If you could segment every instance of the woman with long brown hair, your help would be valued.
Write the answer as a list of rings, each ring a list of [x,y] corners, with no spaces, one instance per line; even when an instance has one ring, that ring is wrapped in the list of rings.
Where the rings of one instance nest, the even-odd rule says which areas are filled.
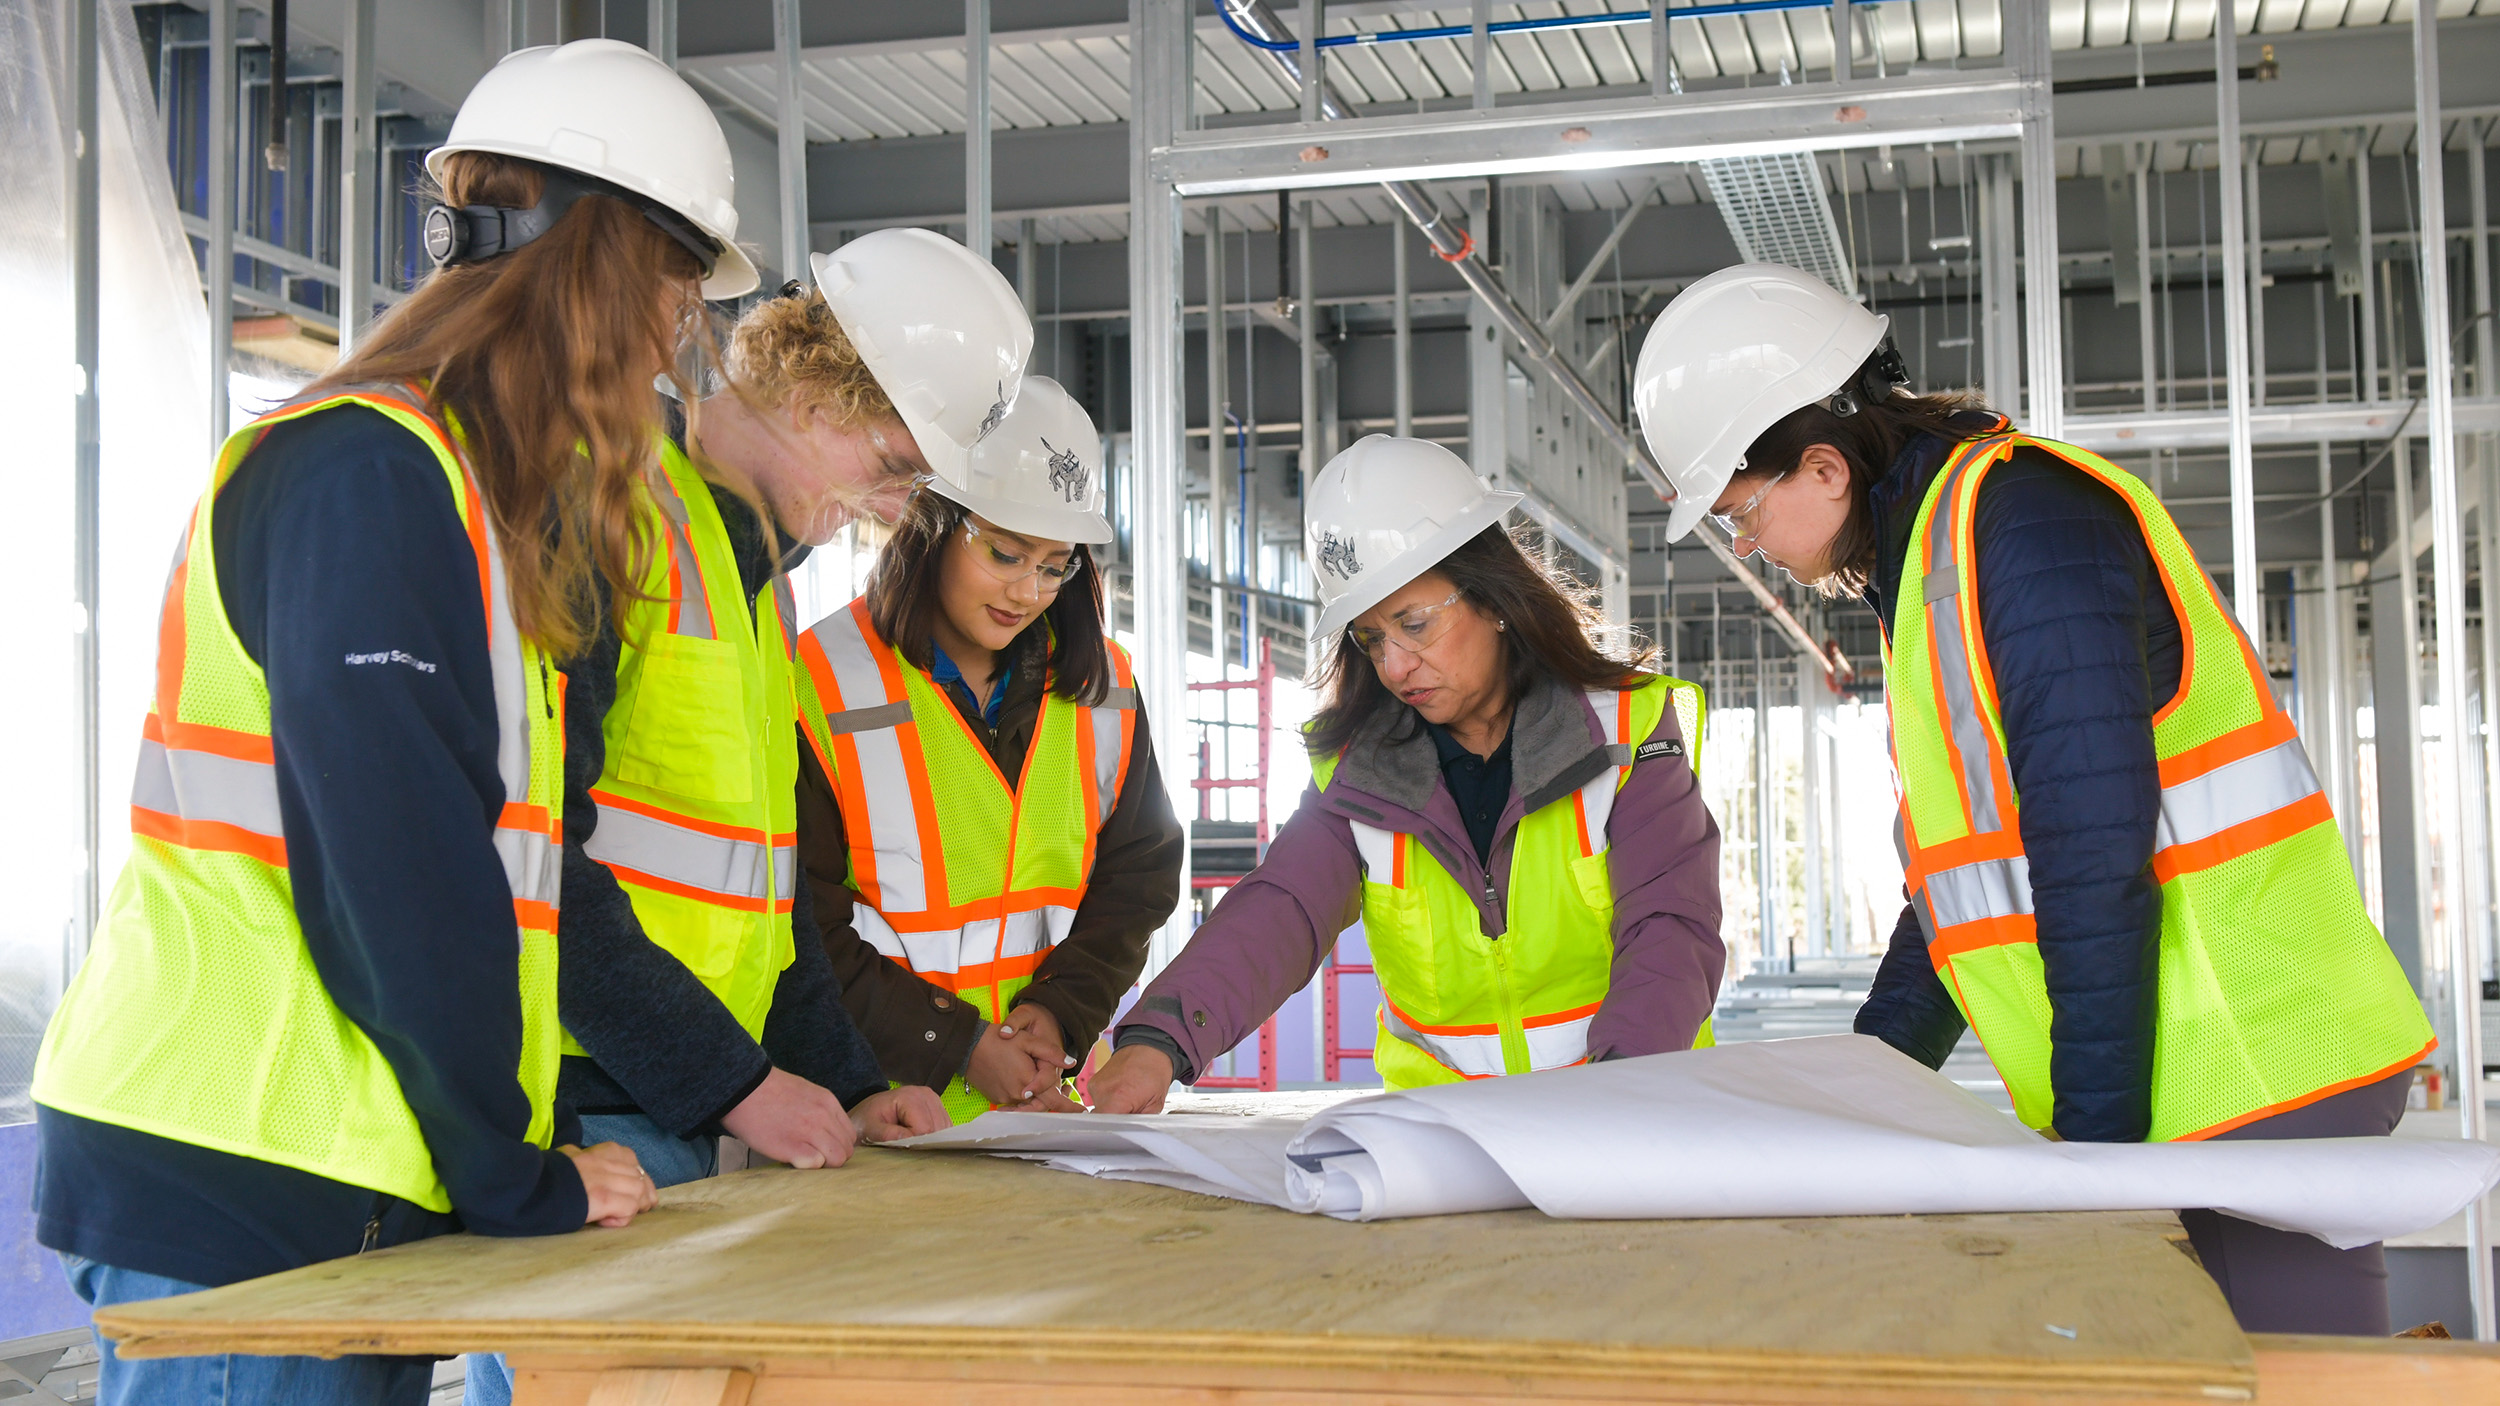
[[[1459,457],[1430,442],[1370,436],[1330,461],[1310,486],[1306,552],[1323,607],[1312,633],[1322,704],[1305,733],[1315,780],[1257,869],[1236,886],[1134,1007],[1088,1090],[1097,1112],[1158,1111],[1173,1080],[1192,1082],[1306,984],[1358,913],[1382,991],[1374,1062],[1389,1088],[1519,1073],[1705,1044],[1722,966],[1717,830],[1697,788],[1700,690],[1599,647],[1602,620],[1573,590],[1525,555],[1501,523],[1521,495],[1488,491]]]
[[[87,959],[48,1029],[34,1084],[41,1138],[39,1239],[64,1255],[73,1288],[94,1305],[181,1293],[454,1230],[522,1236],[628,1222],[655,1198],[633,1153],[612,1144],[583,1149],[555,1095],[559,1045],[555,953],[564,754],[563,694],[553,665],[597,631],[591,601],[629,598],[652,547],[633,514],[661,423],[655,384],[707,296],[736,296],[756,278],[735,237],[729,152],[707,105],[666,66],[626,44],[597,40],[513,54],[478,83],[428,167],[441,192],[426,229],[439,268],[330,375],[226,442],[175,563],[161,621],[158,684],[132,795],[133,849]],[[378,1357],[120,1359],[103,1346],[105,1402],[421,1402],[430,1364]]]
[[[801,641],[801,720],[808,737],[800,787],[799,850],[843,996],[891,1079],[938,1088],[957,1122],[996,1106],[1069,1110],[1060,1085],[1142,969],[1147,941],[1176,903],[1183,833],[1170,809],[1125,653],[1106,637],[1104,584],[1088,546],[1110,541],[1098,436],[1086,412],[1052,380],[1027,376],[995,427],[912,502],[860,600],[811,628]]]

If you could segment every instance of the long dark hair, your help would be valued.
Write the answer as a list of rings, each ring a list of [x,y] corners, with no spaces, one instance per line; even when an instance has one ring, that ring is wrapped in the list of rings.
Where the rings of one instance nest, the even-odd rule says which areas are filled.
[[[500,537],[517,625],[526,636],[557,656],[570,656],[595,632],[602,581],[617,617],[641,594],[642,571],[655,547],[640,510],[640,484],[655,472],[662,408],[652,368],[668,366],[701,313],[695,257],[628,203],[594,194],[577,201],[542,238],[497,259],[441,268],[380,319],[348,358],[305,394],[363,382],[421,382],[433,408],[455,415],[465,434],[465,452]],[[547,168],[509,156],[464,151],[448,157],[441,190],[445,203],[530,207],[542,194]]]
[[[1656,653],[1650,648],[1620,658],[1599,646],[1607,623],[1590,590],[1569,576],[1547,569],[1526,553],[1506,528],[1496,525],[1476,535],[1433,567],[1476,609],[1508,624],[1497,637],[1504,652],[1507,696],[1514,703],[1529,691],[1540,676],[1553,677],[1577,690],[1624,689],[1639,686]],[[1322,646],[1313,681],[1322,699],[1304,739],[1311,754],[1326,755],[1342,751],[1376,716],[1399,708],[1413,714],[1380,680],[1369,658],[1342,632]]]
[[[932,621],[940,610],[940,577],[944,554],[969,515],[969,509],[926,489],[914,495],[894,533],[879,552],[865,594],[873,627],[915,667],[927,672],[933,669]],[[1009,647],[1012,652],[1047,624],[1051,644],[1046,659],[1050,690],[1063,698],[1087,705],[1101,703],[1115,682],[1104,626],[1104,586],[1087,545],[1075,544],[1072,558],[1082,567]]]
[[[1809,586],[1828,598],[1862,593],[1874,569],[1879,546],[1870,493],[1913,439],[1927,433],[1955,443],[1991,432],[1983,422],[1965,417],[1987,407],[1976,397],[1952,394],[1896,395],[1868,400],[1855,414],[1840,416],[1818,401],[1791,412],[1757,437],[1746,452],[1746,468],[1731,481],[1758,485],[1796,469],[1808,447],[1825,443],[1837,449],[1848,464],[1851,486],[1847,515],[1830,548],[1831,573]]]

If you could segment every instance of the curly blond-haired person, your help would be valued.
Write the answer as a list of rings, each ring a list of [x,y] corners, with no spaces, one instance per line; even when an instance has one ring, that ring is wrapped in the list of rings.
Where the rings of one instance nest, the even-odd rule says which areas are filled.
[[[1011,293],[1012,321],[925,353],[966,368],[981,402],[957,418],[905,416],[860,347],[904,345],[916,328],[869,308],[842,319],[821,293],[794,284],[745,312],[726,339],[726,382],[693,405],[673,403],[640,520],[649,538],[638,595],[605,617],[618,621],[563,665],[568,746],[559,978],[565,1041],[559,1088],[594,1137],[632,1147],[659,1187],[713,1175],[722,1134],[795,1168],[841,1167],[859,1139],[886,1140],[947,1125],[938,1095],[924,1087],[890,1089],[873,1052],[844,1008],[796,863],[797,732],[790,677],[797,626],[787,572],[854,519],[896,517],[919,479],[974,429],[991,403],[989,367],[1029,353],[1030,329]],[[494,1406],[510,1399],[501,1362],[471,1359],[471,1400]],[[938,277],[1000,277],[950,244],[961,259],[941,263]],[[915,408],[929,404],[925,364],[893,386]],[[931,290],[927,270],[878,270],[872,235],[870,275]]]

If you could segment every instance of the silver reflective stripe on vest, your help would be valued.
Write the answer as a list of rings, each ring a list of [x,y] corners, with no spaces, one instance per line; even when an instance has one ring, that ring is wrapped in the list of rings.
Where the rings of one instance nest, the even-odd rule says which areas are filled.
[[[787,656],[795,661],[797,634],[795,623],[795,601],[787,570],[776,572],[773,585],[776,608]]]
[[[2204,840],[2232,827],[2296,804],[2321,789],[2299,740],[2295,737],[2262,751],[2215,768],[2203,775],[2163,789],[2157,831],[2157,849]]]
[[[1971,822],[1975,833],[1990,833],[2004,829],[1989,760],[1990,750],[1986,727],[1979,710],[1958,603],[1958,580],[1952,505],[1969,463],[1949,474],[1938,490],[1929,528],[1929,559],[1937,564],[1925,579],[1929,642],[1943,686],[1947,723],[1970,804]],[[1940,580],[1946,589],[1938,595]]]
[[[842,711],[828,713],[829,724],[851,713],[900,707],[903,714],[893,722],[851,731],[859,772],[859,792],[868,807],[866,836],[852,836],[854,847],[864,840],[875,856],[875,893],[866,894],[867,904],[900,912],[926,911],[930,904],[908,769],[897,725],[909,719],[909,700],[890,696],[873,650],[851,606],[825,618],[809,630],[824,653],[838,690]]]
[[[689,511],[663,464],[652,480],[652,492],[669,524],[668,545],[676,570],[679,597],[672,634],[703,639],[716,639],[713,616],[699,561],[689,535]]]
[[[471,505],[484,521],[487,556],[489,653],[498,721],[498,771],[507,804],[527,806],[532,798],[532,719],[526,650],[513,612],[500,536],[482,501]],[[553,910],[560,901],[561,863],[556,840],[544,832],[498,825],[494,840],[515,902],[533,902]],[[548,694],[539,707],[553,709],[552,685],[542,676],[542,687]]]
[[[1608,846],[1606,832],[1615,799],[1622,781],[1622,771],[1609,769],[1584,785],[1579,792],[1579,802],[1586,827],[1590,853],[1603,852]],[[1612,768],[1627,768],[1634,764],[1634,740],[1622,735],[1622,711],[1619,692],[1608,690],[1588,690],[1583,692],[1608,742],[1604,745]]]
[[[284,840],[273,764],[240,760],[206,752],[168,748],[159,742],[141,740],[132,793],[133,806],[191,821],[221,823],[273,839]]]
[[[1383,1023],[1389,1034],[1420,1049],[1447,1068],[1472,1078],[1502,1075],[1506,1068],[1499,1033],[1464,1035],[1428,1034],[1415,1029],[1393,1008],[1384,1001],[1380,1008]]]
[[[2031,914],[2033,902],[2026,857],[2018,855],[2011,858],[1979,861],[1934,873],[1926,878],[1923,889],[1933,920],[1939,927],[1950,928],[1974,921]]]
[[[1092,791],[1096,832],[1106,826],[1117,803],[1122,776],[1122,746],[1125,722],[1137,703],[1134,689],[1114,688],[1104,702],[1079,709],[1079,725],[1092,729],[1094,772]]]
[[[1584,1061],[1588,1055],[1588,1036],[1595,1018],[1595,1012],[1544,1025],[1530,1025],[1523,1031],[1529,1057],[1531,1072],[1569,1066]]]
[[[1349,819],[1348,824],[1358,849],[1358,854],[1370,881],[1384,885],[1392,884],[1395,873],[1395,848],[1398,838],[1397,833]]]
[[[854,905],[853,929],[881,954],[924,976],[953,976],[969,968],[995,961],[1034,955],[1058,944],[1072,931],[1075,909],[1050,904],[996,918],[977,919],[958,928],[921,932],[899,932],[878,910],[866,905]]]
[[[603,864],[744,904],[757,905],[792,894],[796,876],[795,845],[728,838],[609,804],[601,808],[597,825],[583,852]]]
[[[913,720],[912,706],[906,701],[863,708],[857,708],[827,715],[827,727],[830,734],[843,735],[896,727]]]

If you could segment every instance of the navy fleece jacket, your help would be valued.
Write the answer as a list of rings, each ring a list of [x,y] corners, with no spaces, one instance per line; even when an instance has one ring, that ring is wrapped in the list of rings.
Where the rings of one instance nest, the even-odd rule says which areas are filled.
[[[328,994],[385,1055],[416,1117],[455,1210],[441,1216],[363,1187],[41,1108],[37,1238],[45,1246],[125,1268],[213,1286],[462,1228],[496,1236],[577,1230],[586,1220],[586,1194],[567,1157],[524,1142],[531,1109],[517,1077],[521,1029],[512,898],[490,835],[505,799],[497,765],[498,725],[476,562],[438,460],[420,439],[372,410],[342,407],[273,428],[214,500],[215,569],[229,624],[268,682],[278,791],[297,921]],[[556,1142],[577,1140],[579,1128],[560,1110]]]
[[[1974,523],[1981,634],[1996,684],[2032,884],[2039,951],[2050,1001],[2055,1130],[2069,1141],[2135,1142],[2149,1130],[2160,927],[2160,894],[2151,874],[2160,789],[2151,717],[2178,689],[2181,661],[2179,624],[2133,512],[2118,493],[2045,452],[2025,449],[1990,471],[1979,492]],[[1937,1068],[1951,1051],[1965,1026],[1926,954],[1924,933],[1906,905],[1856,1027]],[[1914,518],[1952,444],[1921,435],[1871,492],[1879,539],[1878,565],[1865,596],[1889,632]]]

